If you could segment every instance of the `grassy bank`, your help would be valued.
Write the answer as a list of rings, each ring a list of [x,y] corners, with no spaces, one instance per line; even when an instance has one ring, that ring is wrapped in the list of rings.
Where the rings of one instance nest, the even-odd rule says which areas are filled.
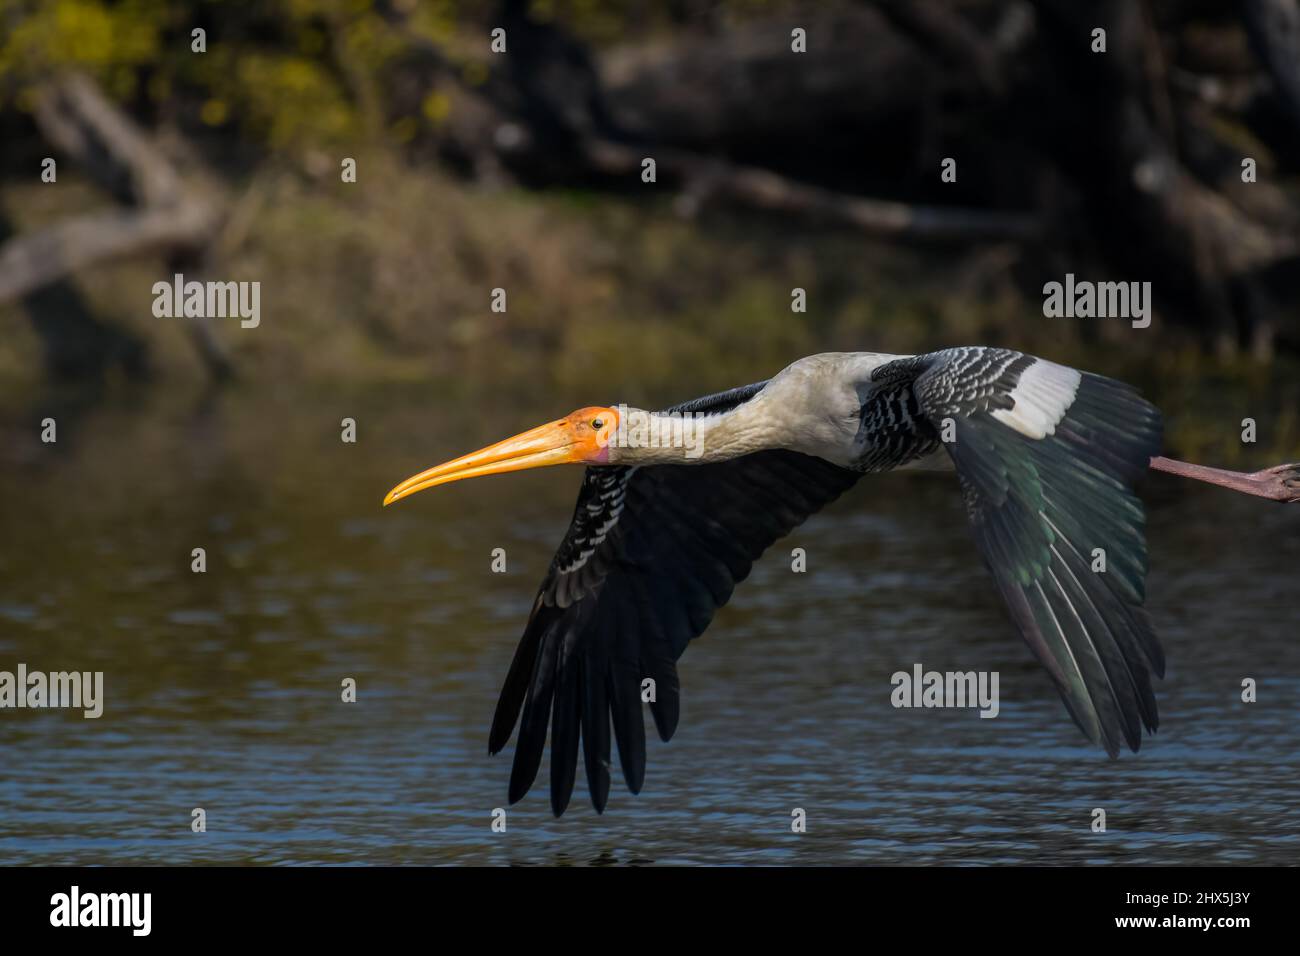
[[[359,183],[338,183],[333,159],[321,161],[319,178],[269,168],[244,185],[208,278],[261,281],[261,325],[245,330],[232,318],[217,323],[238,369],[237,390],[295,387],[324,393],[433,382],[462,397],[500,388],[524,396],[553,392],[582,402],[629,401],[653,404],[764,377],[799,355],[825,350],[912,352],[971,342],[1007,345],[1135,381],[1167,410],[1171,448],[1235,463],[1300,452],[1300,379],[1293,365],[1219,361],[1168,329],[1133,330],[1120,320],[1046,320],[1039,300],[1027,293],[1044,267],[1013,246],[907,248],[757,217],[711,211],[692,221],[675,215],[668,191],[648,197],[474,189],[439,173],[378,155],[359,157]],[[205,376],[179,321],[152,316],[152,285],[171,276],[162,261],[133,260],[79,274],[76,287],[96,315],[146,342],[154,389],[199,388]],[[40,346],[21,307],[0,309],[8,334],[0,348],[0,395],[13,408],[42,383]],[[37,228],[101,202],[91,188],[70,178],[7,192],[3,207],[18,229]],[[1248,416],[1260,423],[1258,444],[1242,446],[1240,421]],[[794,288],[807,291],[807,312],[790,310]],[[506,292],[506,312],[490,309],[496,288]]]

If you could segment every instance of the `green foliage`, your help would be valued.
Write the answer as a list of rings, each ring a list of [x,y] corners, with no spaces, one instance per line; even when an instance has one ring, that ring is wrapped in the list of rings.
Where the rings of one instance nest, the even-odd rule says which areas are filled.
[[[26,0],[0,0],[0,20],[8,28],[0,36],[0,74],[9,88],[34,81],[57,69],[72,67],[90,70],[103,76],[123,67],[137,67],[151,62],[159,55],[162,24],[156,4],[133,0],[112,4],[91,0],[52,0],[46,3],[37,3]]]
[[[498,4],[468,0],[268,0],[256,4],[212,0],[0,0],[0,110],[29,106],[35,87],[60,70],[83,69],[131,108],[250,144],[271,158],[257,178],[274,183],[242,242],[219,265],[231,277],[274,276],[274,316],[255,335],[230,338],[243,379],[259,385],[292,376],[328,383],[444,380],[471,385],[537,381],[572,392],[576,401],[628,399],[652,404],[770,375],[794,357],[820,350],[919,351],[965,343],[1005,344],[1142,384],[1158,405],[1182,411],[1169,419],[1169,447],[1231,464],[1294,456],[1300,434],[1294,367],[1217,363],[1171,332],[1115,341],[1115,326],[1089,329],[1046,320],[1009,279],[1012,262],[996,249],[961,257],[866,241],[860,236],[712,210],[699,220],[682,221],[664,203],[583,192],[481,192],[404,162],[398,146],[447,121],[456,101],[441,89],[424,91],[400,113],[379,84],[419,42],[432,42],[471,85],[488,78],[487,38]],[[750,0],[679,6],[627,0],[535,0],[534,16],[557,19],[594,45],[669,28],[670,7],[687,17],[768,15],[796,4]],[[145,299],[160,263],[136,260],[76,277],[96,312],[142,333],[164,375],[195,361],[183,335],[151,323]],[[35,228],[96,202],[61,172],[60,190],[7,183],[6,206],[20,228]],[[0,389],[33,385],[40,368],[39,345],[26,322],[4,321],[13,331],[0,352]],[[1273,423],[1255,448],[1240,445],[1237,422],[1248,416]],[[367,189],[339,184],[336,156],[357,156]],[[495,286],[509,290],[509,312],[490,313],[487,296]],[[191,52],[191,30],[207,30],[207,53]],[[790,292],[806,289],[807,313],[792,313]],[[590,395],[592,383],[619,384],[620,395]],[[327,155],[325,162],[277,163],[296,154]]]
[[[375,78],[410,42],[369,0],[277,0],[261,4],[237,4],[206,0],[167,4],[129,0],[114,3],[107,0],[0,0],[0,20],[9,26],[0,36],[0,108],[13,103],[28,109],[35,86],[59,71],[75,69],[89,73],[119,100],[141,98],[157,111],[211,127],[231,127],[251,143],[273,151],[338,145],[377,123],[385,105],[372,87]],[[445,37],[451,25],[448,3],[422,8],[413,21],[424,34]],[[206,53],[192,50],[192,30],[206,30]]]
[[[493,24],[499,4],[477,0],[271,0],[251,4],[209,0],[0,0],[0,110],[13,105],[29,109],[34,88],[57,71],[76,69],[88,72],[119,100],[150,103],[156,113],[215,128],[228,128],[251,143],[269,151],[324,149],[385,129],[395,143],[411,141],[422,127],[444,122],[451,103],[436,91],[403,115],[377,87],[386,70],[421,42],[433,43],[471,86],[487,80],[486,32]],[[605,44],[670,25],[666,10],[630,0],[534,0],[530,10],[537,21],[560,20],[587,43]],[[743,16],[777,7],[768,0],[733,0],[720,6],[730,17]],[[191,32],[198,27],[206,31],[207,52],[192,52]]]

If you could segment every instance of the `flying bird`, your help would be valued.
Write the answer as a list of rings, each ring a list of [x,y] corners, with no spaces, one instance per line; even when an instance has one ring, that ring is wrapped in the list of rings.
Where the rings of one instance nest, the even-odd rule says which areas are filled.
[[[531,790],[551,731],[550,802],[557,817],[567,808],[575,782],[580,743],[592,805],[603,813],[611,784],[611,729],[627,787],[635,794],[642,788],[647,760],[640,688],[647,677],[656,683],[650,710],[660,738],[668,742],[678,726],[680,695],[677,661],[767,547],[870,474],[902,468],[955,468],[975,541],[1016,628],[1049,673],[1074,723],[1113,758],[1125,744],[1134,751],[1159,722],[1151,678],[1164,676],[1165,658],[1143,606],[1147,561],[1143,506],[1132,487],[1149,467],[1279,501],[1300,501],[1300,464],[1251,473],[1230,472],[1160,457],[1162,424],[1160,412],[1126,384],[1008,349],[960,346],[913,357],[873,353],[827,353],[801,358],[770,379],[651,412],[626,406],[588,407],[415,475],[388,492],[385,505],[435,486],[467,478],[564,463],[587,465],[573,518],[540,587],[500,695],[489,737],[489,753],[499,753],[519,724],[508,795],[512,804]],[[1105,552],[1105,574],[1091,570],[1098,548]]]

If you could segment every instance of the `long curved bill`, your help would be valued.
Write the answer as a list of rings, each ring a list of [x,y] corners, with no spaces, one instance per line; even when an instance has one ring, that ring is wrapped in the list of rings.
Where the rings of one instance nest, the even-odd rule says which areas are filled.
[[[423,490],[463,479],[565,463],[584,461],[584,450],[575,440],[573,433],[564,419],[543,425],[461,457],[428,469],[405,480],[390,491],[382,502],[385,506]]]

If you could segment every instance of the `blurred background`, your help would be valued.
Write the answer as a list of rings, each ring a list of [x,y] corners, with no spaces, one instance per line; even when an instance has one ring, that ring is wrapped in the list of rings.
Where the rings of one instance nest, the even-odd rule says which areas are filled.
[[[652,746],[646,794],[616,795],[604,819],[578,805],[555,823],[539,790],[521,805],[512,841],[493,839],[487,814],[504,801],[508,763],[484,756],[490,710],[533,595],[569,516],[578,473],[563,468],[453,487],[381,513],[383,492],[414,471],[588,403],[664,404],[769,376],[799,356],[828,349],[911,353],[962,344],[1005,345],[1135,382],[1165,411],[1170,455],[1248,469],[1300,458],[1300,4],[1295,0],[950,0],[657,0],[278,0],[269,3],[0,0],[0,668],[104,670],[108,702],[99,722],[56,711],[0,715],[0,861],[155,862],[1286,861],[1298,841],[1296,515],[1265,503],[1151,478],[1151,606],[1171,661],[1158,740],[1113,764],[1085,747],[992,597],[949,478],[885,476],[794,534],[813,570],[793,577],[778,546],[683,662],[685,717],[672,747]],[[918,660],[942,669],[1001,669],[1003,717],[890,710],[889,674]],[[154,317],[154,282],[185,279],[261,282],[261,323]],[[1079,279],[1152,282],[1155,320],[1044,318],[1043,283]],[[1110,841],[1088,839],[1088,810],[1116,806],[1126,823]],[[1269,690],[1253,708],[1238,703],[1243,676]],[[789,834],[789,807],[809,807],[805,838]],[[190,834],[190,809],[209,809],[210,833]],[[339,704],[342,677],[359,680],[359,703]],[[492,548],[507,548],[508,573],[490,573]],[[207,572],[190,571],[194,547],[206,548]]]

